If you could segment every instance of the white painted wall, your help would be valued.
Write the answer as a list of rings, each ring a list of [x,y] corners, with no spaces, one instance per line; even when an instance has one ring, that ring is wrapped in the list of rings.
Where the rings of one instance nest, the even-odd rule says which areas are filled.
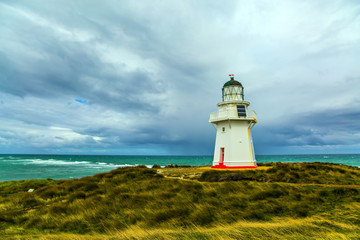
[[[210,122],[216,124],[217,131],[214,154],[213,165],[218,165],[220,160],[220,148],[224,148],[224,165],[229,166],[256,166],[255,154],[252,140],[251,131],[249,127],[252,122],[256,121],[256,115],[253,111],[248,110],[246,105],[247,117],[237,117],[236,105],[231,103],[224,105],[220,105],[218,112],[210,116]],[[222,131],[224,127],[226,131]]]

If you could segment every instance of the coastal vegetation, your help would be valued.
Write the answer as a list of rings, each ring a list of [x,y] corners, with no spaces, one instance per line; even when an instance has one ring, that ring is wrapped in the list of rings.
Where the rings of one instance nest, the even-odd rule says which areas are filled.
[[[176,166],[147,168],[143,166],[116,169],[112,171],[72,180],[57,180],[49,179],[0,182],[0,235],[2,239],[43,239],[210,239],[318,239],[356,239],[360,230],[360,168],[328,163],[267,163],[255,170],[229,171],[210,170],[204,167]]]

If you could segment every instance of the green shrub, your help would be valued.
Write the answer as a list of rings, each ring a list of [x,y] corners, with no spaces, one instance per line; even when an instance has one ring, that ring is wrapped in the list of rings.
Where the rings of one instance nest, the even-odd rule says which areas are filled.
[[[250,220],[265,220],[267,219],[264,213],[260,210],[253,210],[248,212],[247,212],[244,214],[244,218]]]
[[[249,204],[249,202],[248,200],[244,198],[234,197],[228,197],[227,199],[226,197],[223,203],[226,209],[243,209],[243,210],[247,208]]]
[[[356,175],[356,170],[359,171],[359,168],[353,171],[353,167],[335,164],[325,163],[270,163],[266,165],[272,167],[266,170],[244,171],[215,171],[215,170],[203,172],[198,181],[214,182],[229,181],[253,181],[262,182],[266,181],[277,182],[304,183],[331,184],[360,184],[360,178],[359,180],[360,172]],[[327,174],[332,171],[331,175]],[[326,177],[322,176],[326,175]]]
[[[32,208],[41,204],[41,202],[36,199],[33,193],[25,193],[19,196],[21,197],[20,202],[23,206],[25,208]]]
[[[186,206],[179,206],[168,209],[163,209],[153,213],[153,214],[148,220],[148,224],[151,225],[157,225],[170,219],[178,218],[179,219],[183,219],[187,218],[189,213],[190,213],[190,209],[185,207]]]
[[[30,218],[29,219],[24,225],[24,227],[31,228],[35,228],[40,226],[42,222],[42,220],[40,216],[34,216]]]
[[[15,224],[17,218],[22,216],[25,212],[26,214],[26,210],[17,208],[13,209],[4,209],[0,210],[0,221],[4,222],[9,223]]]
[[[84,220],[81,220],[78,219],[74,220],[68,220],[63,223],[60,227],[60,230],[66,232],[78,233],[82,234],[86,233],[90,231],[90,227],[88,223]]]
[[[325,197],[329,196],[329,191],[325,190],[320,190],[318,193],[319,196],[321,197]]]
[[[294,205],[292,210],[295,214],[295,216],[300,217],[306,217],[310,215],[311,207],[306,203],[300,203],[298,204]]]
[[[207,225],[213,222],[215,219],[216,208],[215,208],[211,206],[204,206],[200,208],[198,208],[194,211],[192,213],[190,217],[192,218],[192,221],[194,224],[204,226],[202,225]]]
[[[135,168],[147,168],[147,166],[145,165],[136,165]]]
[[[289,193],[284,190],[283,191],[279,190],[275,190],[271,189],[272,190],[262,191],[258,192],[253,195],[252,198],[254,200],[264,200],[268,198],[278,198],[284,195],[286,195]]]
[[[287,210],[287,205],[282,202],[281,200],[271,199],[265,202],[262,202],[256,205],[255,204],[256,208],[260,208],[264,213],[265,214],[270,217],[271,216],[282,216],[288,209]]]
[[[220,186],[222,187],[218,190],[223,194],[235,193],[239,191],[239,184],[235,184],[231,182],[225,182]]]
[[[102,179],[103,178],[107,175],[109,174],[107,173],[97,173],[99,174],[95,174],[93,177],[98,179]]]
[[[89,191],[97,190],[99,189],[99,185],[95,182],[89,179],[83,178],[80,180],[75,180],[74,182],[66,184],[65,186],[68,192],[70,192],[79,191],[79,190],[88,192]]]
[[[213,189],[210,190],[205,192],[205,194],[209,197],[216,197],[218,195],[216,191]]]
[[[76,192],[70,195],[68,199],[68,202],[72,202],[76,200],[77,199],[86,199],[86,194],[84,192],[80,191],[78,192]]]
[[[200,183],[194,182],[185,182],[180,185],[181,189],[182,188],[181,190],[187,192],[187,193],[192,194],[198,195],[203,194],[203,187]]]
[[[113,188],[110,188],[107,192],[107,194],[113,197],[117,197],[117,195],[125,193],[127,193],[131,192],[131,188],[130,190],[129,186],[123,185],[119,185],[121,186],[117,186]]]
[[[159,194],[157,198],[160,199],[167,199],[175,197],[177,194],[176,192],[172,191],[165,191],[167,192],[163,192]]]
[[[86,196],[88,198],[89,197],[98,196],[104,194],[104,191],[100,189],[90,192],[88,192]]]
[[[213,182],[218,182],[219,176],[219,175],[218,171],[212,170],[210,171],[206,171],[202,173],[198,180],[200,181]]]
[[[89,192],[87,191],[91,191],[98,190],[99,188],[98,184],[94,183],[86,183],[88,184],[84,185],[84,191]]]
[[[347,194],[348,192],[348,190],[344,188],[337,188],[332,190],[332,194],[336,196],[343,196]]]
[[[44,199],[48,199],[61,196],[63,195],[63,193],[59,188],[55,187],[46,187],[42,188],[38,189],[39,190],[34,192],[40,196],[40,197]]]
[[[60,204],[56,204],[58,205],[54,205],[49,208],[49,213],[54,214],[65,214],[69,212],[69,210],[68,206]]]

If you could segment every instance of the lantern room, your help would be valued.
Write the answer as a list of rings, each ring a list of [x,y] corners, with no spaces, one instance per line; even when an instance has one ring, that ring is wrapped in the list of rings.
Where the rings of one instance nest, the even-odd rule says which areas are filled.
[[[244,99],[244,89],[241,83],[235,80],[234,79],[234,74],[229,74],[230,80],[224,84],[223,88],[222,89],[222,100],[223,102],[228,101],[243,101]]]

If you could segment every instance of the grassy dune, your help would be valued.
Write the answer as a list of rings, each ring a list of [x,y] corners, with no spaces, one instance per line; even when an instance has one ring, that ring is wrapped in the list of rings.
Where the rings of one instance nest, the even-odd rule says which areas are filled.
[[[234,171],[218,171],[192,167],[174,167],[162,169],[148,169],[143,167],[121,168],[105,173],[73,180],[33,180],[4,182],[0,183],[0,239],[358,239],[360,231],[360,168],[341,165],[320,163],[270,163],[256,170]],[[27,191],[35,188],[33,192]]]

